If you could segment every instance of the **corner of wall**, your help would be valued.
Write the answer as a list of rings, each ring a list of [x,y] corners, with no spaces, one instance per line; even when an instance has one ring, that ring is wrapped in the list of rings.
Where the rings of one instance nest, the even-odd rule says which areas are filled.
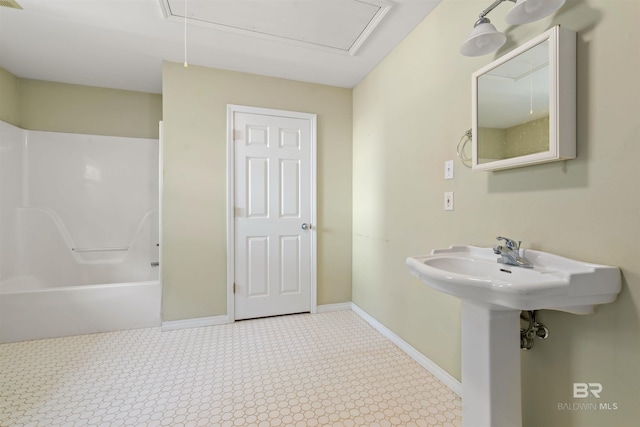
[[[26,129],[45,131],[156,139],[158,138],[158,124],[162,117],[162,95],[158,94],[64,83],[19,78],[19,111],[21,126]]]
[[[0,120],[16,126],[20,127],[20,98],[19,94],[20,88],[20,83],[19,78],[3,68],[0,68]]]

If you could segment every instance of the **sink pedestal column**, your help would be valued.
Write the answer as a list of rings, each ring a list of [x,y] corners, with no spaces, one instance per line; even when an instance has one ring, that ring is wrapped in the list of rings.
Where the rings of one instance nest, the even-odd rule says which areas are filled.
[[[462,386],[463,390],[462,407],[462,421],[464,427],[517,427],[522,426],[519,318],[520,310],[493,310],[471,302],[462,300]]]

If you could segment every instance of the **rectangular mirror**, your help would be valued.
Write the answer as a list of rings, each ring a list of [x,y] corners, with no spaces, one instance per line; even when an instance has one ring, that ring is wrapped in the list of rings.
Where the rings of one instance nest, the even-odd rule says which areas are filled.
[[[576,121],[575,117],[576,99],[576,32],[556,26],[472,74],[473,115],[472,120],[472,167],[473,171],[486,170],[499,170],[559,160],[576,158]]]

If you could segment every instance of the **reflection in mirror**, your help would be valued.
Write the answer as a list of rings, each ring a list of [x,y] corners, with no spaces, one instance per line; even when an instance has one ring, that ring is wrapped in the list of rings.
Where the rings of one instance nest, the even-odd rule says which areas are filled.
[[[498,170],[554,161],[576,158],[576,87],[575,83],[576,67],[576,32],[557,25],[472,74],[472,170]]]
[[[484,163],[547,151],[549,147],[549,42],[546,40],[505,63],[480,76],[477,83],[478,97],[478,138],[479,144],[478,163]]]

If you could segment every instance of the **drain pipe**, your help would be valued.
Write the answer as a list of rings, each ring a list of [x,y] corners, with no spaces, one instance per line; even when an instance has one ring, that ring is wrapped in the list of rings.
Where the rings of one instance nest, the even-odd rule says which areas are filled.
[[[534,344],[534,338],[545,340],[549,337],[549,330],[545,325],[537,321],[537,309],[532,311],[522,311],[520,315],[520,319],[528,322],[528,328],[520,328],[520,348],[523,350],[529,350],[533,348]]]

